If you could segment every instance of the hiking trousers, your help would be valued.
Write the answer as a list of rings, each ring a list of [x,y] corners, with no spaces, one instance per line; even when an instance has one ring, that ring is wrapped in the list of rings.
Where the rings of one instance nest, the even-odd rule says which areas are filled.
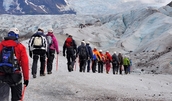
[[[80,68],[79,71],[81,72],[85,72],[85,69],[87,60],[85,59],[79,59],[80,64]]]
[[[103,73],[103,61],[99,61],[98,64],[98,73]]]
[[[0,101],[9,101],[9,94],[10,96],[9,92],[11,88],[11,101],[19,101],[21,99],[22,93],[22,80],[21,82],[22,78],[22,74],[20,73],[14,73],[12,74],[4,75],[0,75]]]
[[[97,60],[93,60],[92,63],[92,72],[95,73],[96,71]]]
[[[112,63],[113,74],[118,74],[119,65],[115,63]]]
[[[91,59],[87,60],[87,72],[91,71],[90,70],[90,64],[91,60],[89,60]]]
[[[67,59],[68,63],[67,61],[68,69],[69,72],[73,71],[74,66],[75,62],[75,58],[74,54],[67,54]]]
[[[55,56],[55,50],[50,49],[49,51],[49,55],[47,61],[47,72],[52,72],[53,65],[53,61]]]

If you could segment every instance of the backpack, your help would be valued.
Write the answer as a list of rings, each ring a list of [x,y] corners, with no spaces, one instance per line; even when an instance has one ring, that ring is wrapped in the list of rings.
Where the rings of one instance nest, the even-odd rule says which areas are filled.
[[[82,59],[86,59],[87,57],[87,53],[86,46],[81,46],[79,53],[79,58]]]
[[[34,47],[32,48],[41,48],[46,46],[44,45],[45,43],[42,35],[37,35],[35,36],[34,37],[33,42],[32,46]]]
[[[15,52],[14,47],[7,47],[3,46],[3,48],[0,54],[0,72],[6,73],[10,74],[8,73],[13,73],[16,71],[14,70],[19,70],[19,64],[15,55]]]
[[[65,42],[65,46],[68,48],[72,46],[73,46],[73,41],[71,37],[68,37]]]
[[[47,38],[49,45],[52,45],[53,41],[52,42],[52,37],[48,35]]]
[[[113,55],[112,56],[112,64],[118,65],[118,58],[115,54]]]

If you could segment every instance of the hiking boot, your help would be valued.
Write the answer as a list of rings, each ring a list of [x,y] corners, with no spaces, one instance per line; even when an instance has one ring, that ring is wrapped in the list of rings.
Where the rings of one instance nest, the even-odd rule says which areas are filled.
[[[45,76],[47,74],[43,73],[45,74],[40,74],[40,76]]]
[[[33,78],[36,78],[36,74],[33,74]]]
[[[48,72],[47,74],[52,74],[52,72]]]

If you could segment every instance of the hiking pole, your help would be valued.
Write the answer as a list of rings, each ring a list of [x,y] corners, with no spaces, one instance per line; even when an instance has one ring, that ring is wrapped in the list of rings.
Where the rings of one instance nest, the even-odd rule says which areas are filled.
[[[58,69],[58,53],[56,56],[56,72]]]
[[[24,85],[22,92],[22,96],[20,101],[23,101],[24,97],[25,89],[26,91],[26,86]]]

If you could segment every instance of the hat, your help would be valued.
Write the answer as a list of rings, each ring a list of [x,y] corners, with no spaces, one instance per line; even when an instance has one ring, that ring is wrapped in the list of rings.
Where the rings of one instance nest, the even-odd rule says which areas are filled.
[[[38,30],[36,31],[43,33],[44,33],[44,30],[42,28],[38,28]]]
[[[113,52],[116,54],[116,51]]]
[[[80,43],[85,45],[85,41],[80,41],[82,42]]]
[[[16,28],[12,28],[8,31],[10,32],[14,32],[15,34],[19,34],[19,30]]]
[[[102,52],[102,50],[99,50],[99,52]]]
[[[11,28],[8,33],[8,37],[13,37],[17,39],[19,38],[19,30],[16,28]]]
[[[51,28],[47,30],[49,31],[47,32],[53,32],[53,29]]]
[[[86,44],[90,44],[90,42],[86,42]]]

